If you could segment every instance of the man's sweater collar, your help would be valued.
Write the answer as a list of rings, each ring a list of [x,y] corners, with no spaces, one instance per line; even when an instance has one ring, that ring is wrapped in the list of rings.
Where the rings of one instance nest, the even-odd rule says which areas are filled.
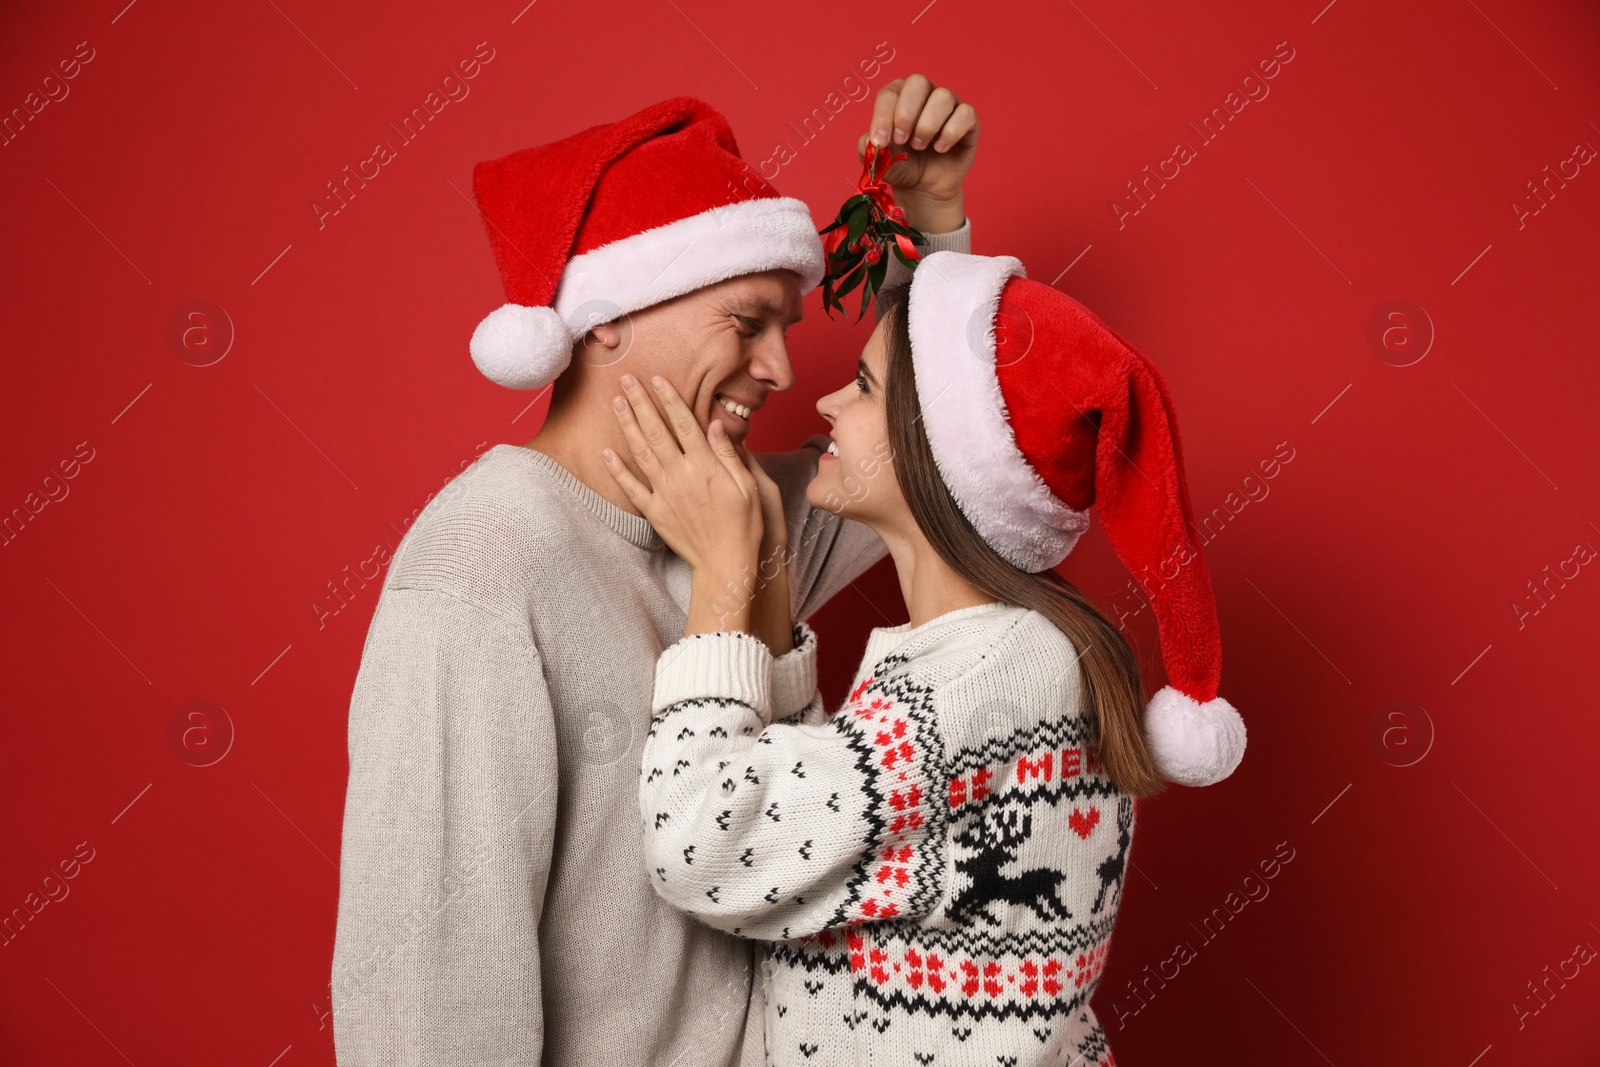
[[[519,456],[542,472],[565,493],[594,514],[609,528],[630,543],[641,549],[652,551],[664,548],[665,544],[645,517],[631,514],[602,497],[554,459],[544,453],[519,445],[500,446]]]

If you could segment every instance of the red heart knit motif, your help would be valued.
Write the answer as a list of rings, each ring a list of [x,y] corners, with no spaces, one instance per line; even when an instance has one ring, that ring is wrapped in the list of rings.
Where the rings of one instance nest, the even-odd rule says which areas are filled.
[[[1100,820],[1100,811],[1096,808],[1091,808],[1087,816],[1083,815],[1078,809],[1074,808],[1069,817],[1069,826],[1083,839],[1087,839]]]

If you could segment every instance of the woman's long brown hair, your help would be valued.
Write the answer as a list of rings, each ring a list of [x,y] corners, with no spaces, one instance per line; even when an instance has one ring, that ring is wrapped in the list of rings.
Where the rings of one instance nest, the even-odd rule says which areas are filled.
[[[964,580],[997,600],[1037,611],[1059,628],[1077,648],[1092,743],[1097,744],[1105,771],[1119,790],[1141,798],[1156,795],[1166,788],[1146,744],[1142,724],[1144,692],[1137,660],[1127,641],[1086,595],[1053,571],[1032,574],[1015,567],[989,547],[958,508],[945,485],[923,430],[909,337],[909,284],[883,288],[875,297],[888,324],[885,335],[887,349],[885,395],[887,429],[895,477],[917,525],[942,559]]]

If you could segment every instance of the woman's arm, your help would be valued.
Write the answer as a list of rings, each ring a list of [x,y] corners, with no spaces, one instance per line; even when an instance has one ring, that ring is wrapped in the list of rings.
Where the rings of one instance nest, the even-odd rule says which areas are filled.
[[[665,413],[665,421],[643,386],[629,374],[620,378],[626,396],[614,398],[613,406],[633,458],[648,483],[639,481],[609,448],[602,453],[608,469],[628,497],[668,545],[692,567],[692,587],[685,634],[750,630],[753,591],[764,528],[759,486],[717,420],[703,433],[691,411],[670,383],[657,375],[651,382]]]
[[[725,571],[696,567],[693,571],[690,602],[685,627],[685,635],[725,631],[750,632],[752,601],[743,591],[738,572],[732,569]]]
[[[926,914],[942,894],[945,823],[939,804],[943,757],[930,692],[901,675],[890,680],[862,679],[845,705],[820,721],[772,722],[772,657],[763,643],[746,633],[707,633],[687,637],[664,652],[658,664],[652,728],[646,739],[640,793],[644,848],[653,886],[664,899],[708,924],[746,937],[782,940],[858,923]]]
[[[816,659],[817,638],[810,626],[802,622],[792,628],[792,651],[774,658],[771,685],[773,714],[771,722],[817,723],[826,721],[827,716],[818,687]]]
[[[781,489],[748,450],[742,447],[736,450],[756,484],[762,505],[763,535],[759,552],[752,600],[750,630],[764,642],[775,656],[781,657],[793,651],[793,615],[791,589],[789,580],[790,552],[787,521]]]

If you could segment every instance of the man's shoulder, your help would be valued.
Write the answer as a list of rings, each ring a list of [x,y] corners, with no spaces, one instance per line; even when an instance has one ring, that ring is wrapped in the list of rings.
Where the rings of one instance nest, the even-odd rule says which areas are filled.
[[[571,500],[527,450],[514,444],[492,447],[430,499],[402,539],[388,582],[390,586],[435,588],[454,593],[491,586],[499,593],[525,585],[562,566],[562,549],[572,545],[579,520]]]
[[[430,498],[405,540],[459,540],[472,545],[490,539],[497,543],[535,541],[553,532],[564,533],[572,525],[572,506],[532,452],[522,446],[503,444],[492,447]]]
[[[783,492],[787,510],[792,511],[808,509],[804,489],[815,476],[819,459],[829,440],[823,435],[812,435],[798,449],[782,452],[758,452],[754,455],[762,468]]]

